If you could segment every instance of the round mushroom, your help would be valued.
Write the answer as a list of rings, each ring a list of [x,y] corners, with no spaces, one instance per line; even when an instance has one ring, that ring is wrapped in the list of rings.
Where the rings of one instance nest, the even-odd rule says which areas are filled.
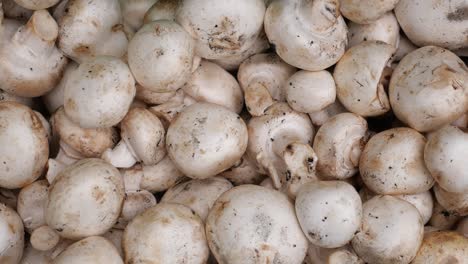
[[[53,6],[59,2],[61,0],[14,0],[17,4],[27,9],[33,10],[37,10],[46,9]]]
[[[21,189],[18,195],[17,211],[23,222],[25,230],[30,233],[34,230],[46,224],[44,215],[44,211],[48,195],[48,189],[49,185],[47,180],[39,180]]]
[[[65,68],[61,79],[57,85],[49,92],[47,94],[43,95],[42,99],[48,111],[52,114],[59,108],[64,105],[64,91],[68,81],[72,75],[73,72],[77,69],[79,65],[73,61],[70,61]]]
[[[449,212],[453,213],[460,216],[468,216],[468,192],[457,193],[449,192],[440,187],[437,183],[434,187],[435,196],[439,204]]]
[[[454,226],[461,218],[457,213],[449,211],[444,208],[439,204],[437,200],[434,200],[434,206],[432,215],[430,220],[429,223],[431,226],[440,230],[448,230],[453,228]]]
[[[400,35],[400,28],[397,20],[393,12],[388,12],[378,19],[369,24],[360,24],[352,22],[348,24],[349,28],[348,37],[348,49],[364,41],[381,41],[393,46],[395,48],[399,47]]]
[[[109,263],[116,264],[122,264],[124,263],[117,250],[113,244],[105,238],[98,236],[91,236],[74,243],[69,246],[55,258],[52,262],[52,264],[82,264],[80,263],[95,264]]]
[[[57,233],[57,232],[50,228],[50,227],[46,225],[40,227],[36,229],[31,233],[30,242],[33,247],[38,250],[43,251],[51,250],[52,249],[58,244],[60,237]]]
[[[23,224],[18,214],[12,209],[1,203],[0,204],[0,231],[2,235],[0,237],[0,263],[9,264],[14,264],[19,263],[21,259],[23,254],[24,242],[24,233]]]
[[[468,258],[468,238],[464,237],[457,233],[452,231],[442,231],[438,232],[432,232],[426,235],[420,248],[415,258],[412,263],[415,264],[438,263],[464,263]]]
[[[345,17],[354,22],[360,24],[369,24],[377,20],[383,16],[388,12],[394,9],[397,4],[400,0],[340,0],[340,10]]]
[[[159,0],[119,0],[120,5],[123,19],[125,24],[129,26],[133,30],[135,31],[142,27],[144,17],[147,11]]]

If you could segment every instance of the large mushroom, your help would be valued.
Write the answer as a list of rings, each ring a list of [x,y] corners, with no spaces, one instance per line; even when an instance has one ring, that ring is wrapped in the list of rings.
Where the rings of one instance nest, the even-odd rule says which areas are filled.
[[[23,254],[24,242],[24,233],[23,224],[21,219],[15,211],[1,203],[0,204],[0,229],[2,233],[0,237],[0,263],[5,264],[17,264],[21,259]]]
[[[397,4],[399,0],[340,0],[340,10],[345,17],[354,22],[360,24],[369,24],[384,16],[384,14],[394,9]]]

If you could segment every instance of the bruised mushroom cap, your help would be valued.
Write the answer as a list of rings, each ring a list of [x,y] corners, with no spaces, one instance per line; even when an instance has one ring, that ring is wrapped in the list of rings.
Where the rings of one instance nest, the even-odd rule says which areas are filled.
[[[108,56],[121,57],[126,53],[128,42],[121,23],[122,17],[119,1],[113,0],[101,0],[97,1],[79,0],[69,0],[65,7],[65,11],[62,16],[58,19],[60,37],[58,43],[59,48],[68,56],[79,63],[81,63],[96,56]]]
[[[468,193],[464,192],[460,193],[455,193],[446,191],[437,184],[434,187],[435,196],[439,204],[448,211],[456,214],[460,216],[468,216]]]
[[[289,77],[295,73],[296,69],[286,63],[274,53],[265,53],[261,54],[257,54],[245,60],[240,66],[237,74],[237,78],[244,92],[245,101],[247,109],[252,116],[259,116],[264,114],[264,111],[276,101],[280,101],[281,102],[286,100],[286,94],[284,89],[284,85]]]
[[[314,141],[313,148],[316,152],[318,157],[317,169],[321,177],[332,179],[344,179],[352,177],[358,170],[359,157],[368,139],[368,128],[366,120],[356,114],[348,113],[341,113],[330,118],[320,127]]]
[[[23,105],[13,102],[0,102],[0,172],[0,187],[11,189],[21,188],[33,182],[42,175],[46,165],[49,154],[49,147],[47,137],[47,133],[38,116],[29,108]]]
[[[287,101],[293,110],[305,113],[311,113],[320,111],[335,101],[336,95],[336,91],[335,82],[332,75],[327,71],[322,71],[312,72],[302,70],[304,71],[299,71],[292,75],[284,84],[284,89]]]
[[[359,231],[354,237],[352,241],[352,245],[358,256],[368,263],[380,263],[384,264],[397,263],[410,263],[415,256],[423,239],[424,227],[421,216],[416,208],[409,203],[398,198],[390,196],[382,196],[378,195],[363,204],[363,218],[361,227]]]
[[[205,103],[197,103],[184,109],[171,124],[168,130],[166,140],[167,150],[170,157],[178,168],[187,176],[196,179],[202,179],[214,176],[235,164],[242,156],[246,150],[248,137],[247,128],[241,117],[224,107],[213,104]]]
[[[453,50],[468,47],[468,43],[466,37],[468,25],[467,12],[468,4],[463,0],[448,1],[428,0],[400,0],[394,9],[399,23],[405,33],[412,42],[419,46],[433,45]]]
[[[198,215],[193,211],[187,207],[179,204],[165,203],[161,203],[147,210],[133,219],[124,231],[123,242],[123,246],[126,263],[150,263],[156,260],[162,263],[186,263],[203,264],[208,260],[209,251],[205,236],[205,231],[203,223]]]
[[[425,147],[424,154],[425,164],[432,175],[441,187],[450,192],[468,192],[468,165],[467,161],[468,153],[468,131],[454,126],[447,126],[432,133]]]
[[[64,91],[68,81],[72,75],[73,72],[77,69],[79,65],[71,60],[65,68],[61,79],[57,85],[51,91],[44,95],[43,95],[42,99],[49,113],[53,113],[64,104]]]
[[[468,239],[457,233],[452,231],[435,231],[437,232],[432,232],[426,235],[416,256],[412,263],[415,264],[438,263],[464,263],[468,258]]]
[[[366,145],[362,153],[359,164],[359,169],[362,179],[367,187],[378,194],[413,194],[423,192],[428,190],[433,186],[434,180],[424,164],[424,159],[423,154],[426,141],[423,135],[410,128],[393,128],[377,134],[370,139]]]
[[[233,187],[231,183],[226,179],[219,177],[208,178],[210,179],[198,180],[191,180],[177,185],[167,190],[162,198],[161,202],[178,203],[187,206],[197,213],[203,222],[207,218],[209,211],[219,196]]]
[[[327,248],[337,248],[345,245],[351,240],[361,224],[362,212],[362,203],[359,195],[352,185],[341,181],[316,181],[304,185],[300,188],[296,197],[295,206],[297,217],[304,233],[307,237],[314,245]]]
[[[384,14],[394,9],[397,4],[399,0],[340,0],[340,10],[345,17],[354,22],[360,24],[369,24],[384,16]]]
[[[17,4],[27,9],[33,10],[37,10],[46,9],[53,6],[59,2],[61,0],[14,0]]]
[[[156,2],[160,2],[157,0],[119,0],[120,6],[122,11],[122,15],[124,22],[134,30],[138,30],[143,24],[143,20],[146,13]]]
[[[378,19],[369,24],[359,24],[352,22],[349,23],[348,41],[348,48],[352,47],[364,41],[381,41],[393,46],[393,47],[397,48],[399,45],[400,36],[399,32],[400,28],[397,20],[395,16],[392,12],[388,12]]]
[[[106,149],[114,146],[118,136],[116,131],[113,127],[105,128],[83,128],[71,121],[65,113],[63,107],[60,107],[54,114],[51,119],[52,125],[55,132],[59,135],[61,140],[65,142],[69,146],[85,157],[99,157]]]
[[[158,0],[148,9],[144,16],[143,22],[145,24],[149,23],[153,21],[162,20],[170,20],[175,21],[175,16],[177,8],[182,0]],[[143,0],[146,1],[148,0]]]
[[[24,245],[24,234],[23,225],[21,219],[15,211],[1,203],[0,204],[0,231],[2,235],[0,237],[0,263],[10,264],[14,264],[19,263],[22,257]]]
[[[136,81],[146,89],[157,92],[170,92],[179,89],[183,84],[189,80],[192,70],[194,55],[194,41],[184,29],[173,21],[161,20],[146,24],[138,31],[129,43],[128,52],[128,60],[130,68],[135,77]]]
[[[336,83],[337,95],[341,103],[350,111],[365,117],[382,115],[390,110],[390,105],[389,100],[385,91],[385,87],[388,83],[389,72],[390,66],[389,62],[396,49],[392,46],[383,42],[377,41],[365,41],[349,49],[336,65],[333,75]]]
[[[219,263],[278,263],[301,264],[305,256],[307,248],[307,240],[302,231],[296,217],[293,205],[287,196],[278,191],[254,185],[242,185],[233,188],[220,196],[209,213],[206,224],[206,231],[209,247]]]
[[[18,213],[22,219],[25,229],[30,233],[35,229],[41,226],[45,225],[44,211],[48,195],[48,188],[49,186],[47,180],[39,180],[21,189],[18,196],[17,209]]]
[[[434,130],[452,122],[465,113],[468,108],[468,69],[461,59],[451,52],[442,48],[431,46],[427,46],[418,49],[410,53],[402,59],[394,71],[391,78],[389,91],[390,103],[397,118],[416,130],[424,132]]]
[[[325,69],[336,63],[344,53],[347,42],[347,28],[344,20],[339,13],[339,0],[279,0],[271,3],[268,7],[265,17],[265,30],[270,42],[275,45],[276,51],[281,58],[289,64],[299,68],[311,71],[316,71]]]
[[[68,82],[64,92],[64,108],[67,115],[73,122],[83,128],[102,128],[114,126],[120,122],[125,116],[132,102],[136,92],[135,85],[135,81],[127,65],[119,59],[105,56],[100,56],[83,63],[78,68],[73,74]]]
[[[109,164],[99,159],[83,159],[68,167],[58,175],[50,187],[45,212],[46,221],[49,226],[57,231],[61,237],[72,239],[77,239],[89,236],[103,234],[113,226],[116,222],[121,210],[124,197],[124,190],[123,181],[118,170]]]
[[[261,31],[265,9],[265,5],[263,0],[227,0],[223,1],[209,0],[182,0],[176,12],[176,20],[196,41],[196,52],[200,57],[208,59],[217,59],[238,54],[249,48],[254,42]]]
[[[59,255],[52,261],[52,264],[78,264],[82,263],[95,264],[105,263],[120,264],[124,263],[117,250],[113,244],[105,238],[98,236],[91,236],[76,242],[69,246]]]
[[[225,107],[236,113],[240,113],[243,107],[244,100],[242,91],[236,79],[228,72],[216,64],[208,61],[202,60],[196,71],[192,75],[185,85],[182,87],[183,91],[197,101],[212,103],[220,105]]]
[[[55,41],[58,35],[58,27],[56,22],[46,10],[34,11],[33,15],[25,25],[18,28],[16,32],[6,33],[2,33],[5,38],[0,44],[0,56],[2,59],[0,62],[0,81],[2,84],[2,89],[17,96],[32,97],[43,95],[53,88],[59,81],[66,64],[67,60],[55,45]]]

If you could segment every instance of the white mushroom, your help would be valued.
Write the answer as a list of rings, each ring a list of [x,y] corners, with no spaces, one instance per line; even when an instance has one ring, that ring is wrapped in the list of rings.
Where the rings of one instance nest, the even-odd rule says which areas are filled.
[[[468,238],[461,236],[461,235],[451,231],[441,231],[439,232],[431,232],[425,237],[416,257],[412,263],[415,264],[438,263],[464,263],[468,258]]]
[[[238,54],[249,48],[254,43],[262,28],[262,24],[265,11],[265,5],[263,0],[226,0],[222,1],[210,0],[182,0],[179,4],[176,14],[176,20],[196,41],[196,53],[203,58],[210,59],[218,59]]]
[[[30,233],[34,230],[46,224],[44,216],[44,211],[48,195],[48,189],[49,185],[46,180],[39,180],[21,189],[21,190],[18,196],[17,211],[21,218],[23,222],[25,230]]]
[[[392,55],[395,51],[395,47],[380,41],[365,41],[349,49],[336,65],[333,75],[335,79],[338,99],[350,111],[363,116],[376,116],[381,115],[390,110],[390,105],[389,100],[385,91],[391,74],[390,62]]]
[[[439,204],[449,212],[454,213],[460,216],[468,216],[468,193],[464,192],[460,193],[455,193],[446,191],[437,184],[434,187],[435,196]]]
[[[33,182],[43,174],[49,153],[49,147],[47,137],[47,133],[38,116],[29,108],[23,105],[13,102],[0,102],[0,147],[0,172],[0,187],[10,189],[21,188]]]
[[[305,256],[307,248],[307,240],[301,229],[294,210],[294,206],[286,196],[280,192],[263,187],[252,185],[241,185],[233,188],[220,196],[209,213],[206,224],[206,232],[209,246],[219,264],[236,263],[278,263],[301,264]]]
[[[122,240],[124,231],[119,229],[115,229],[113,228],[101,236],[103,237],[110,241],[116,248],[119,253],[119,254],[122,258],[124,256],[122,246]]]
[[[124,263],[117,250],[113,244],[105,238],[97,236],[91,236],[74,243],[69,246],[55,258],[52,262],[52,264],[82,264],[80,263],[95,264],[109,263],[116,264],[122,264]]]
[[[195,103],[197,101],[187,94],[180,88],[175,94],[175,95],[165,102],[161,104],[151,107],[149,110],[159,118],[163,123],[166,130],[169,126],[169,125],[179,114],[181,112],[187,107]]]
[[[231,167],[241,158],[247,147],[247,128],[241,117],[224,107],[213,104],[205,103],[197,103],[184,109],[171,124],[167,132],[166,141],[168,154],[179,170],[189,177],[197,179],[202,179],[214,176],[223,171]]]
[[[413,44],[402,32],[399,36],[398,46],[396,51],[393,57],[393,60],[397,62],[401,61],[406,55],[413,51],[417,49],[418,47]]]
[[[341,113],[347,112],[347,111],[344,107],[339,101],[340,100],[335,100],[334,102],[320,111],[311,113],[309,113],[309,116],[315,126],[321,126],[332,117]]]
[[[218,175],[227,179],[235,185],[250,184],[257,184],[261,182],[266,176],[260,173],[259,173],[254,161],[249,158],[245,153],[244,156],[230,168],[223,172]]]
[[[341,181],[318,181],[303,185],[299,190],[295,202],[296,214],[302,229],[304,233],[312,244],[322,247],[329,248],[335,248],[343,246],[349,243],[361,225],[362,211],[362,203],[359,195],[352,185]]]
[[[56,158],[50,158],[47,163],[47,169],[46,178],[49,183],[52,183],[57,175],[64,169],[68,166],[84,158],[83,156],[63,141],[61,139],[59,142],[59,149]]]
[[[205,236],[205,231],[203,223],[199,217],[194,211],[185,206],[179,204],[161,203],[147,210],[133,219],[125,229],[122,243],[125,254],[125,263],[155,263],[156,260],[162,263],[183,263],[204,264],[208,258],[209,251]]]
[[[416,130],[424,132],[434,130],[454,121],[468,111],[468,69],[461,59],[451,52],[441,48],[433,46],[426,46],[410,53],[402,59],[394,71],[391,78],[389,90],[390,103],[397,118]]]
[[[157,203],[156,199],[153,194],[145,190],[131,190],[126,192],[121,214],[116,224],[113,228],[125,229],[128,223],[138,215],[142,213],[148,209],[156,205]]]
[[[47,109],[51,114],[55,112],[59,107],[63,106],[64,102],[64,91],[68,81],[72,75],[73,72],[77,69],[79,65],[71,60],[65,68],[61,79],[57,85],[49,92],[42,97],[44,103]]]
[[[96,56],[106,56],[122,57],[127,49],[128,42],[122,26],[122,16],[119,1],[113,0],[101,0],[97,1],[79,0],[69,0],[66,4],[63,15],[58,18],[60,37],[58,43],[59,47],[66,55],[79,63],[81,63]]]
[[[400,36],[399,32],[400,28],[397,20],[395,16],[392,12],[388,12],[378,19],[369,24],[360,24],[352,22],[349,23],[348,41],[348,48],[352,47],[364,41],[381,41],[391,45],[396,48],[399,47]]]
[[[46,225],[40,227],[36,229],[31,233],[30,242],[33,247],[38,250],[43,251],[51,250],[52,249],[58,244],[60,237],[57,233],[57,232],[50,228],[50,227]]]
[[[442,207],[437,201],[438,200],[434,200],[434,205],[433,212],[431,218],[429,222],[430,225],[441,230],[448,230],[453,228],[453,227],[461,218],[457,213],[449,211]]]
[[[265,15],[265,30],[270,42],[275,45],[276,51],[281,58],[289,64],[299,68],[311,71],[323,70],[331,66],[337,62],[344,53],[347,42],[347,28],[345,22],[340,13],[338,0],[277,0],[270,4]]]
[[[133,30],[138,30],[143,24],[143,20],[146,13],[156,2],[160,2],[157,0],[119,0],[120,5],[122,12],[122,16],[125,23]]]
[[[105,56],[101,56],[89,60],[81,64],[72,74],[65,88],[64,95],[64,106],[65,112],[70,119],[82,128],[102,128],[114,126],[124,118],[132,102],[136,92],[135,85],[135,81],[127,65],[119,59]]]
[[[434,203],[432,195],[430,191],[420,193],[416,194],[396,195],[395,197],[399,198],[406,201],[410,203],[417,208],[422,218],[424,224],[428,223],[431,217],[432,217],[433,211]]]
[[[17,4],[27,9],[33,10],[37,10],[46,9],[53,6],[59,2],[61,0],[14,0]]]
[[[345,17],[354,22],[360,24],[369,24],[375,21],[383,16],[388,12],[394,9],[397,4],[399,0],[340,0],[340,10]]]
[[[176,11],[179,5],[182,0],[157,0],[147,11],[144,16],[143,23],[145,24],[149,23],[153,21],[162,20],[170,20],[175,21],[175,19]],[[147,0],[142,0],[145,1],[149,1]]]
[[[12,209],[0,203],[0,231],[2,235],[0,237],[0,263],[5,264],[14,264],[19,263],[22,257],[24,244],[24,234],[23,225],[21,219],[16,212]]]

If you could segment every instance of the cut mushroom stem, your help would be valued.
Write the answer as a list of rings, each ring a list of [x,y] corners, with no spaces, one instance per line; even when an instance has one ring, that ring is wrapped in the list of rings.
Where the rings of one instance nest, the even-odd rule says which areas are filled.
[[[101,158],[110,163],[114,166],[118,168],[128,168],[134,165],[138,160],[135,154],[130,145],[129,145],[123,140],[122,140],[112,149],[107,149],[103,154]]]
[[[74,163],[79,160],[83,159],[84,157],[72,148],[62,141],[58,144],[60,145],[59,151],[55,159],[48,159],[48,170],[46,176],[47,181],[51,184],[59,173],[69,165]]]
[[[263,115],[267,108],[274,104],[275,102],[267,88],[259,82],[254,82],[245,88],[244,89],[244,94],[247,110],[254,116],[258,116]]]

